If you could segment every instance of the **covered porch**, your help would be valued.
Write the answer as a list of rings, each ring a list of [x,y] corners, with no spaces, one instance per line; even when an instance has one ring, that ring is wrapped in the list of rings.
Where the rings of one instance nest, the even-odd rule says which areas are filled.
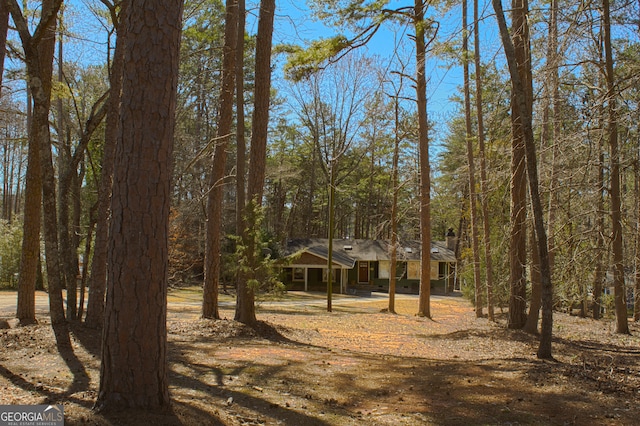
[[[289,264],[283,267],[284,282],[290,283],[288,286],[290,290],[314,291],[326,291],[328,282],[328,250],[321,247],[309,247],[294,257]],[[341,253],[332,251],[332,284],[333,290],[343,294],[346,292],[346,286],[348,282],[349,271],[355,266],[355,260]]]

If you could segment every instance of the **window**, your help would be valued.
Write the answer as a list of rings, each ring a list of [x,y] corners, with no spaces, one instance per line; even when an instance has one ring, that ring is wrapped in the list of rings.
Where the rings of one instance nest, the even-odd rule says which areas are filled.
[[[390,261],[386,260],[380,260],[378,264],[378,278],[383,279],[389,279],[390,275]]]
[[[408,269],[407,274],[407,278],[410,279],[415,280],[419,280],[420,278],[420,262],[418,261],[411,261],[407,262],[407,264]]]
[[[438,280],[439,278],[439,262],[431,260],[431,264],[430,279],[433,280]]]
[[[293,281],[305,281],[305,268],[293,268]]]
[[[439,275],[438,279],[445,279],[447,276],[448,268],[448,264],[443,262],[440,262],[439,265]]]

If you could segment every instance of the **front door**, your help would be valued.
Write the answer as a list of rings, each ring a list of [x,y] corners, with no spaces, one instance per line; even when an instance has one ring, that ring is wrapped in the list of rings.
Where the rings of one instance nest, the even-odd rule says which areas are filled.
[[[358,282],[361,283],[368,283],[369,281],[369,262],[367,261],[359,261],[358,276]]]

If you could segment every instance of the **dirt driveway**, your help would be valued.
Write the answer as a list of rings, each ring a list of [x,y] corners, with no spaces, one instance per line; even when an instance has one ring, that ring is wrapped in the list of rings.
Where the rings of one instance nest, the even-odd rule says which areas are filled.
[[[40,325],[0,331],[0,402],[26,404],[59,402],[65,405],[66,424],[277,425],[347,425],[592,424],[633,425],[640,416],[640,344],[638,324],[632,324],[633,336],[619,336],[611,333],[611,321],[595,321],[559,314],[554,317],[556,363],[536,360],[537,338],[518,331],[506,330],[502,317],[497,324],[476,318],[468,302],[458,297],[432,299],[433,320],[416,317],[417,303],[416,297],[399,297],[396,316],[380,311],[386,307],[386,296],[359,298],[348,297],[336,299],[333,313],[327,313],[322,295],[290,294],[287,301],[259,302],[257,311],[260,324],[255,330],[233,322],[233,298],[223,295],[221,302],[222,321],[198,320],[200,291],[195,288],[169,294],[169,341],[170,389],[174,406],[171,414],[127,413],[95,414],[91,410],[99,382],[99,333],[72,325],[73,351],[60,354],[44,315]]]

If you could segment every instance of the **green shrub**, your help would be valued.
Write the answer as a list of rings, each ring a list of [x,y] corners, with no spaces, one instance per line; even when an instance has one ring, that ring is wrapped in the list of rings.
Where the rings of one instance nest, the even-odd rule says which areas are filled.
[[[17,289],[17,276],[19,269],[21,253],[22,233],[22,228],[20,224],[16,222],[11,223],[0,218],[0,288],[4,288]]]
[[[277,265],[277,245],[275,245],[271,236],[266,233],[262,227],[263,219],[263,211],[261,207],[257,207],[252,204],[253,208],[248,208],[250,216],[246,221],[255,227],[245,229],[246,241],[237,236],[228,236],[235,244],[235,250],[232,256],[227,257],[225,264],[229,265],[227,272],[234,276],[241,272],[248,278],[247,285],[257,294],[281,295],[286,291],[286,287],[279,279],[279,269]],[[248,241],[248,245],[244,244]]]

